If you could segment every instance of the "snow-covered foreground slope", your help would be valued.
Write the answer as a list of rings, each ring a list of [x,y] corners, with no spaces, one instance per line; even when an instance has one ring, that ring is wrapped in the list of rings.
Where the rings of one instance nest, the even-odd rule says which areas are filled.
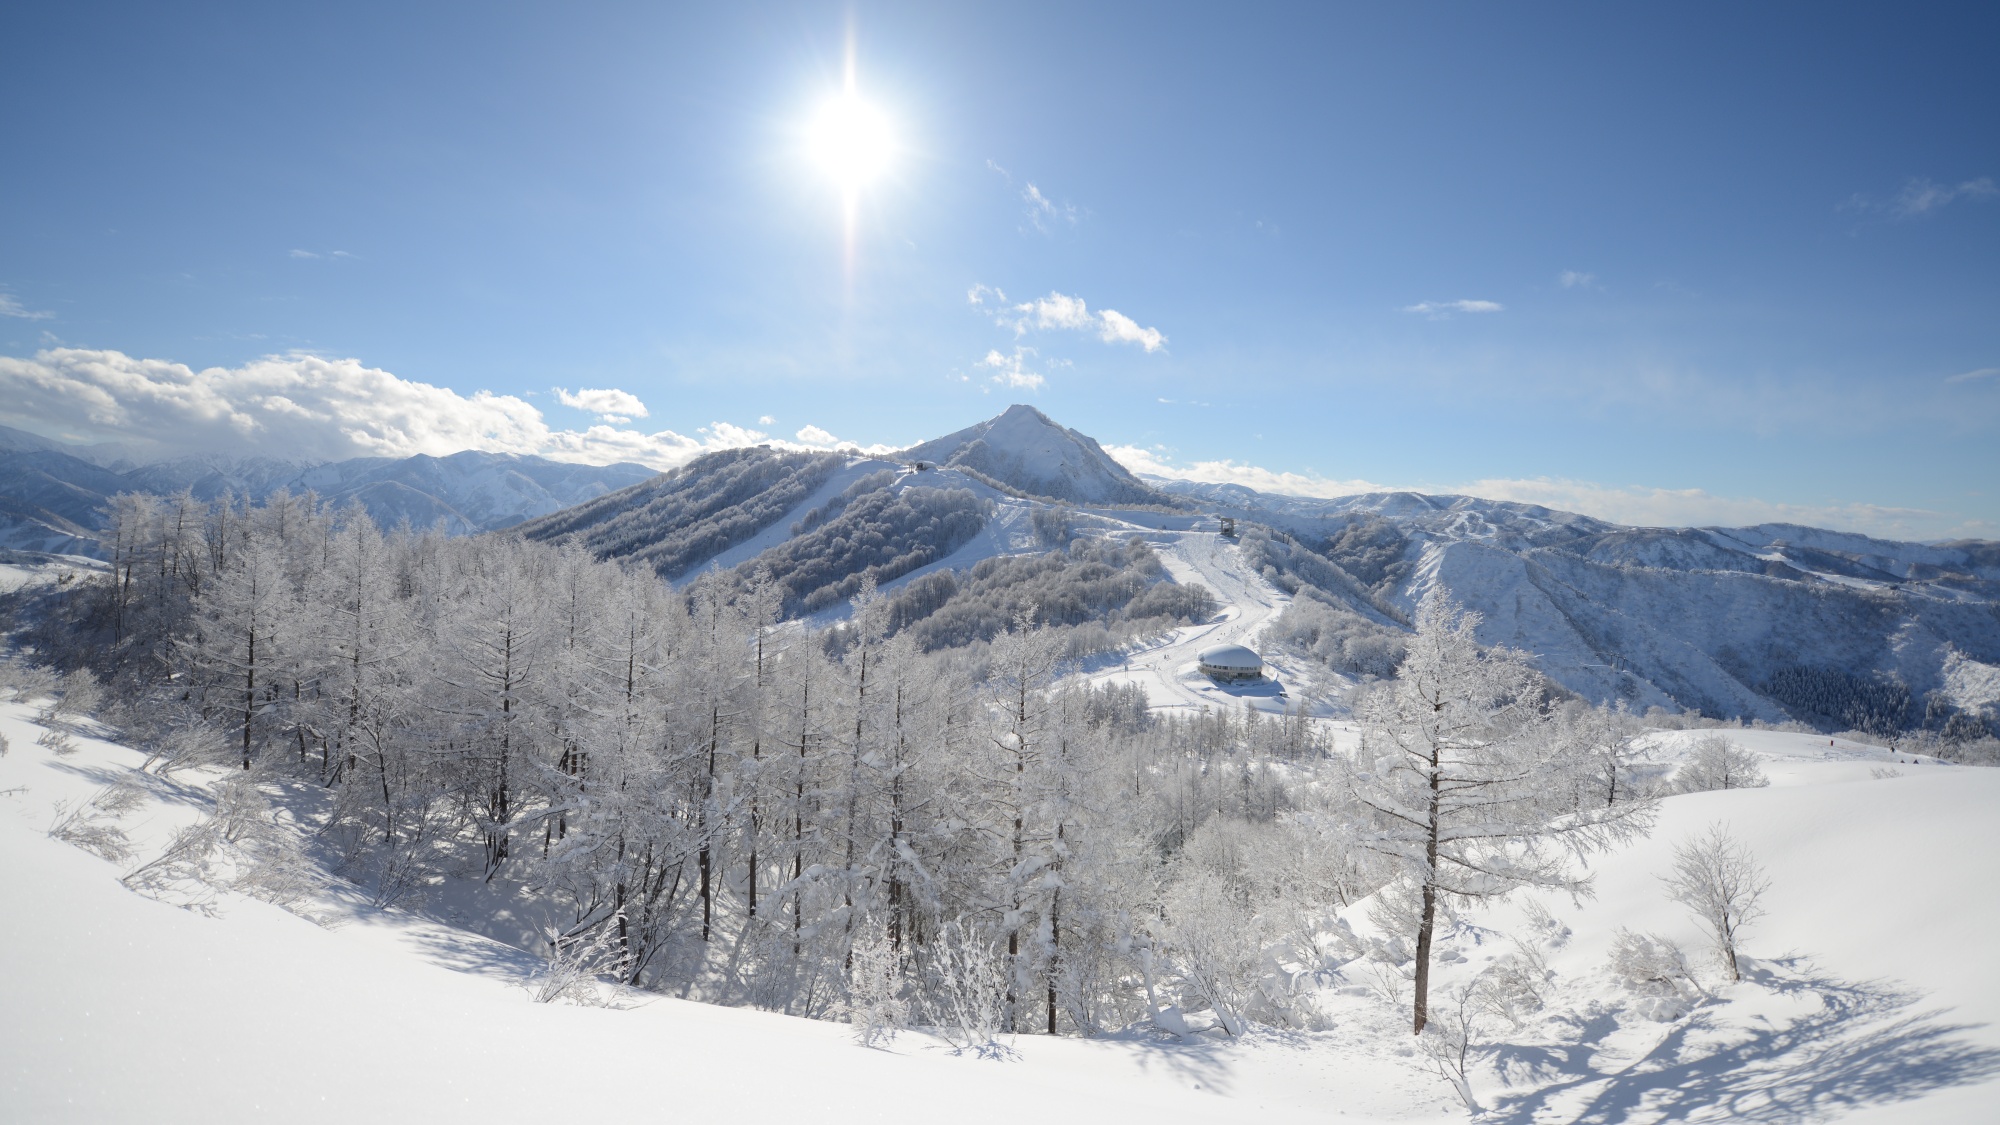
[[[338,888],[291,913],[255,899],[222,894],[211,917],[137,895],[117,881],[124,868],[45,836],[56,800],[81,801],[134,771],[139,754],[81,737],[75,755],[58,759],[39,746],[26,707],[2,706],[0,729],[14,746],[0,766],[0,1122],[440,1121],[515,1120],[865,1121],[900,1112],[965,1121],[1201,1121],[1246,1114],[1273,1121],[1317,1121],[1345,1106],[1348,1120],[1369,1121],[1356,1102],[1398,1107],[1420,1099],[1433,1116],[1447,1091],[1407,1066],[1374,1076],[1357,1091],[1334,1058],[1307,1041],[1277,1038],[1247,1045],[1018,1039],[1011,1058],[958,1057],[930,1037],[904,1033],[887,1050],[858,1047],[844,1025],[639,995],[623,1009],[533,1004],[530,987],[541,963],[520,951],[399,910],[376,910]],[[149,799],[120,820],[141,860],[157,852],[173,829],[197,818],[206,799],[193,774],[182,784],[141,777]]]
[[[1570,934],[1545,954],[1556,985],[1549,1018],[1498,1032],[1473,1084],[1496,1119],[1515,1122],[1792,1121],[1984,1122],[2000,1114],[2000,963],[1988,955],[2000,922],[2000,903],[1991,892],[2000,849],[1990,825],[2000,808],[2000,771],[1950,766],[1822,737],[1763,731],[1726,731],[1731,738],[1762,757],[1771,786],[1669,797],[1651,837],[1593,861],[1596,897],[1579,905],[1555,897],[1542,902]],[[1769,876],[1768,917],[1746,932],[1746,981],[1728,985],[1707,953],[1701,929],[1660,887],[1677,844],[1719,822],[1749,847]],[[1615,932],[1620,927],[1667,936],[1694,954],[1714,997],[1679,1019],[1662,1022],[1639,1016],[1603,971]],[[1442,948],[1466,962],[1445,966],[1444,986],[1468,977],[1532,928],[1520,898],[1475,915]],[[1654,756],[1672,761],[1701,731],[1653,735]]]
[[[0,1121],[595,1120],[609,1115],[743,1121],[847,1121],[913,1113],[966,1121],[1435,1120],[1464,1114],[1411,1050],[1400,1012],[1372,996],[1364,962],[1324,970],[1326,1031],[1257,1034],[1239,1043],[1018,1038],[1008,1059],[957,1057],[932,1038],[907,1032],[885,1050],[857,1047],[845,1026],[638,995],[616,1008],[533,1004],[539,961],[521,951],[411,913],[376,909],[341,883],[289,910],[224,892],[206,915],[129,892],[117,878],[205,811],[216,775],[138,776],[139,754],[87,737],[65,758],[39,745],[29,708],[0,705],[0,728],[13,747],[0,764]],[[1554,987],[1544,1015],[1489,1035],[1472,1083],[1494,1120],[1512,1122],[1803,1121],[1982,1122],[2000,1099],[2000,967],[1985,953],[2000,924],[2000,902],[1986,892],[2000,856],[1988,826],[2000,802],[2000,772],[1921,763],[1875,748],[1770,732],[1730,732],[1764,760],[1771,787],[1669,798],[1653,837],[1595,861],[1596,899],[1544,903],[1569,934],[1547,946]],[[1660,932],[1698,950],[1699,935],[1656,885],[1676,841],[1716,820],[1727,822],[1770,872],[1769,916],[1745,940],[1749,980],[1729,986],[1707,971],[1713,998],[1666,1022],[1645,1018],[1601,969],[1615,928]],[[56,801],[81,802],[121,779],[140,785],[145,799],[119,819],[135,858],[116,865],[46,836]],[[1519,900],[1472,916],[1440,945],[1441,986],[1463,978],[1531,929]],[[1671,761],[1698,732],[1654,735],[1653,756]],[[1365,908],[1348,916],[1365,933]]]

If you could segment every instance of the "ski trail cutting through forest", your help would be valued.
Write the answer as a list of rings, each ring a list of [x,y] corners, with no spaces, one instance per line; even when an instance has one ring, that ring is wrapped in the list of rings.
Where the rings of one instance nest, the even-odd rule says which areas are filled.
[[[1136,683],[1145,690],[1152,707],[1198,710],[1246,705],[1269,711],[1281,711],[1288,701],[1282,682],[1268,678],[1252,685],[1223,687],[1196,671],[1198,652],[1216,644],[1240,644],[1255,650],[1266,627],[1290,604],[1291,598],[1251,570],[1238,543],[1210,531],[1147,531],[1142,532],[1176,582],[1207,586],[1215,595],[1220,610],[1208,622],[1176,629],[1158,644],[1131,652],[1122,665],[1091,675],[1093,684]]]

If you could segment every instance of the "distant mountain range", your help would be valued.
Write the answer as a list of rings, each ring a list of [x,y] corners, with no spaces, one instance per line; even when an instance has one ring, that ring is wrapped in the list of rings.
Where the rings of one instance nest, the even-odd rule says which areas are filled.
[[[1163,545],[1234,517],[1240,532],[1228,564],[1293,600],[1265,637],[1346,676],[1380,674],[1379,653],[1397,651],[1417,603],[1436,586],[1482,614],[1481,640],[1522,648],[1553,681],[1586,698],[1841,729],[1952,729],[1969,736],[2000,728],[2000,542],[1915,544],[1779,523],[1746,528],[1634,528],[1541,507],[1464,497],[1392,492],[1322,500],[1133,475],[1088,438],[1023,405],[890,457],[750,448],[713,453],[664,475],[633,464],[593,467],[482,453],[302,465],[247,457],[102,464],[34,436],[0,429],[0,546],[92,554],[104,499],[122,490],[263,496],[282,487],[360,503],[379,521],[467,532],[502,530],[648,566],[676,584],[708,571],[777,582],[788,613],[833,614],[871,579],[893,598],[892,619],[942,645],[990,635],[1024,605],[1063,606],[1064,621],[1134,622],[1195,612],[1204,602],[1148,587],[1167,578],[1143,556],[1047,555],[1079,534],[1110,545],[1144,532]]]
[[[1480,638],[1529,651],[1545,673],[1586,698],[1695,709],[1716,716],[1804,721],[1824,729],[1895,729],[1944,725],[1959,711],[2000,721],[2000,545],[1982,540],[1919,545],[1781,523],[1742,528],[1633,528],[1535,506],[1456,496],[1385,493],[1321,500],[1260,493],[1237,486],[1159,480],[1159,488],[1201,502],[1208,510],[1263,524],[1321,557],[1373,599],[1407,612],[1435,585],[1483,615]],[[1353,603],[1353,594],[1329,583],[1329,595]]]
[[[442,526],[449,533],[462,534],[506,528],[658,475],[654,469],[628,463],[600,466],[568,464],[535,457],[467,451],[443,457],[361,458],[325,464],[217,454],[132,464],[129,450],[120,446],[67,446],[15,429],[0,426],[0,549],[97,556],[107,500],[123,491],[170,495],[186,490],[204,500],[232,494],[258,500],[283,488],[297,494],[310,490],[333,505],[359,503],[385,528],[407,519],[414,527]]]

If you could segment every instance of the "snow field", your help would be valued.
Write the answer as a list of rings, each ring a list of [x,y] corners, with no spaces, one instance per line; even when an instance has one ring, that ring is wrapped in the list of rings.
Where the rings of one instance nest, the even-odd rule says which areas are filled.
[[[1362,962],[1326,979],[1327,1032],[1260,1033],[1238,1043],[1018,1039],[1008,1060],[955,1057],[924,1035],[905,1033],[887,1051],[857,1047],[843,1025],[646,996],[625,997],[623,1010],[530,1003],[536,957],[414,913],[376,910],[342,884],[294,912],[225,892],[211,917],[143,897],[117,883],[121,868],[45,835],[56,801],[80,802],[135,770],[138,753],[84,736],[67,758],[39,746],[31,709],[0,706],[0,727],[13,749],[0,763],[0,997],[0,1119],[15,1121],[352,1120],[659,1112],[752,1121],[875,1119],[894,1105],[943,1107],[957,1120],[1191,1120],[1254,1112],[1259,1120],[1433,1120],[1458,1111],[1403,1032],[1405,1013],[1374,998]],[[1983,893],[2000,853],[1985,825],[2000,801],[2000,772],[1930,764],[1876,778],[1888,750],[1778,732],[1726,731],[1765,760],[1772,786],[1668,798],[1652,837],[1591,861],[1595,898],[1541,901],[1568,933],[1544,952],[1554,976],[1549,1009],[1520,1028],[1495,1030],[1472,1084],[1497,1121],[1853,1120],[1934,1123],[1984,1121],[2000,1089],[2000,969],[1983,951],[2000,924],[2000,903]],[[1697,927],[1659,888],[1677,842],[1719,820],[1748,845],[1769,874],[1768,916],[1745,935],[1746,982],[1723,984]],[[1646,1019],[1603,969],[1618,927],[1671,937],[1693,956],[1713,997],[1676,1021]],[[1516,896],[1448,932],[1438,946],[1437,992],[1471,976],[1530,930],[1526,896]],[[170,782],[141,776],[148,799],[119,820],[140,862],[204,810],[204,784],[226,775],[189,772]],[[1666,760],[1704,731],[1654,734],[1655,756]],[[1365,936],[1370,928],[1363,903],[1343,918]]]
[[[12,745],[0,772],[0,1013],[0,1120],[28,1122],[164,1122],[593,1119],[608,1115],[744,1121],[875,1121],[900,1107],[970,1122],[1021,1120],[1200,1121],[1249,1112],[1268,1121],[1322,1120],[1342,1103],[1339,1060],[1283,1037],[1232,1045],[1019,1038],[1009,1059],[958,1058],[929,1036],[905,1032],[887,1050],[857,1047],[845,1025],[636,994],[616,1009],[533,1004],[529,991],[541,962],[522,951],[401,910],[376,910],[340,884],[296,914],[242,895],[220,894],[212,918],[125,890],[118,866],[46,836],[55,801],[83,801],[140,765],[136,751],[81,737],[75,754],[58,759],[39,746],[30,708],[0,704],[0,728]],[[142,778],[149,799],[119,821],[142,860],[203,811],[200,783],[224,776],[189,772],[170,784]],[[1421,1074],[1399,1076],[1437,1100]]]

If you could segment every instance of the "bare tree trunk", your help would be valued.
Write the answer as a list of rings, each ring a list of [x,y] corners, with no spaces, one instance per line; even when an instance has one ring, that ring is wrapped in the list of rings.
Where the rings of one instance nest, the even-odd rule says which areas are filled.
[[[1428,1021],[1428,992],[1437,901],[1436,870],[1439,849],[1441,786],[1441,751],[1434,745],[1431,751],[1430,790],[1425,877],[1422,889],[1422,911],[1419,926],[1414,981],[1413,1034],[1421,1034]]]

